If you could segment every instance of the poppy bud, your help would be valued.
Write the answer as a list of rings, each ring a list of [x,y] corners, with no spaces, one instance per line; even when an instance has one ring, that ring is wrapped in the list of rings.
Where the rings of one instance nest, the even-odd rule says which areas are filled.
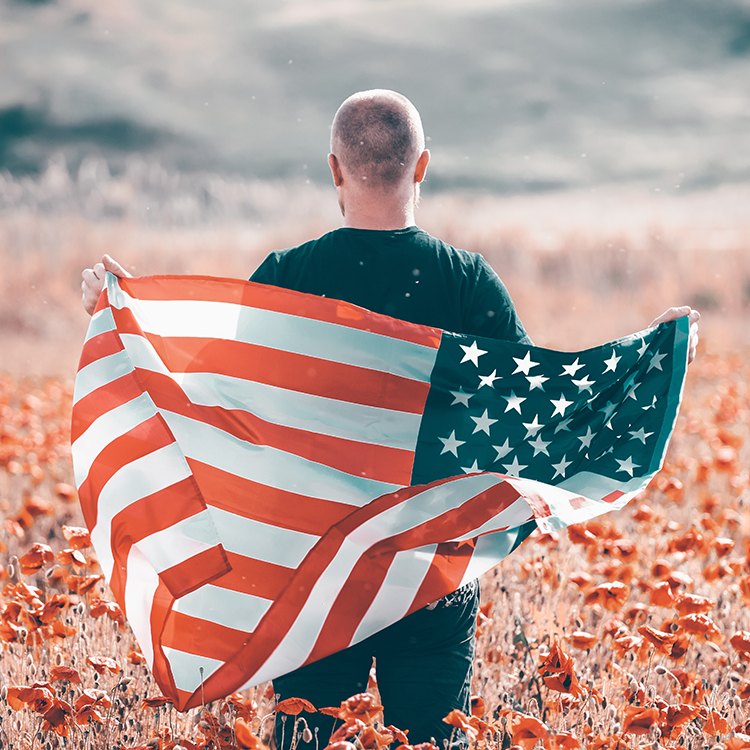
[[[306,726],[302,734],[302,738],[303,742],[307,744],[312,742],[313,735],[310,729]]]

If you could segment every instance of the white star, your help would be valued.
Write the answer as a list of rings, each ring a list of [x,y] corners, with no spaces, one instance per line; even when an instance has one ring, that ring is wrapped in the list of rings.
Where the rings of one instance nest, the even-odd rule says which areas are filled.
[[[560,375],[564,375],[566,374],[572,377],[576,375],[577,371],[585,366],[579,363],[579,358],[577,358],[572,364],[563,366],[563,371]]]
[[[461,387],[459,387],[459,391],[449,391],[454,396],[454,400],[451,404],[451,406],[460,403],[468,408],[469,404],[469,399],[475,394],[469,393],[465,393]]]
[[[446,452],[450,452],[457,457],[457,450],[459,446],[465,444],[466,441],[461,441],[456,439],[455,434],[455,430],[453,430],[448,438],[438,438],[444,445],[443,449],[440,454],[441,455]]]
[[[527,351],[526,355],[523,359],[513,358],[517,365],[516,369],[514,370],[512,374],[515,374],[519,372],[523,372],[525,376],[529,376],[529,370],[533,367],[538,366],[539,363],[531,361],[530,352]]]
[[[605,417],[604,416],[605,421],[609,421],[611,415],[615,410],[617,408],[616,404],[612,403],[611,401],[607,401],[607,404],[602,408],[597,411],[604,413]]]
[[[521,413],[520,404],[527,399],[524,397],[517,397],[512,389],[510,396],[503,396],[507,401],[508,403],[506,407],[505,412],[506,413],[511,410],[516,410],[520,415]]]
[[[530,386],[529,391],[533,390],[537,388],[544,391],[543,383],[550,379],[542,375],[536,375],[534,376],[526,376],[529,382]]]
[[[649,366],[647,369],[647,373],[655,368],[661,371],[664,371],[661,365],[661,361],[667,356],[667,353],[655,353],[651,358]]]
[[[573,384],[578,385],[579,393],[585,390],[592,394],[591,386],[596,382],[589,379],[587,374],[583,379],[577,380],[572,380]]]
[[[479,431],[484,431],[489,437],[490,433],[490,426],[498,421],[497,419],[492,419],[488,417],[488,411],[486,408],[482,417],[475,417],[471,416],[471,418],[476,424],[473,434]]]
[[[534,448],[534,452],[533,457],[534,457],[541,452],[548,456],[549,456],[546,446],[550,445],[550,441],[543,441],[539,435],[535,440],[529,441],[529,445]]]
[[[647,410],[651,409],[656,408],[657,398],[655,394],[653,397],[652,403],[649,405],[642,407],[643,410]]]
[[[627,457],[629,458],[624,461],[618,459],[614,459],[620,464],[620,468],[616,471],[626,471],[632,478],[634,475],[634,469],[640,467],[640,465],[634,464],[631,457]]]
[[[631,399],[638,401],[637,397],[635,393],[638,387],[640,387],[641,383],[634,383],[633,385],[628,392],[627,391],[626,397],[633,398]]]
[[[504,457],[514,449],[509,446],[509,439],[506,437],[504,444],[501,446],[493,446],[497,453],[496,461]]]
[[[521,471],[529,466],[525,465],[521,465],[517,457],[514,457],[512,464],[502,464],[503,468],[505,469],[505,473],[511,476],[519,477]]]
[[[557,464],[552,464],[552,466],[555,470],[555,475],[551,478],[554,480],[558,475],[565,479],[565,472],[568,466],[574,463],[566,461],[566,456],[563,456],[562,460]]]
[[[554,434],[556,434],[560,431],[570,431],[569,424],[572,420],[572,418],[568,418],[563,420],[557,425],[555,429]]]
[[[638,352],[639,358],[643,356],[643,354],[647,351],[648,347],[648,345],[645,340],[645,338],[641,337],[641,345],[638,350]]]
[[[463,472],[467,474],[478,473],[482,471],[478,466],[476,458],[471,467],[461,467]]]
[[[590,446],[592,440],[596,433],[593,433],[590,426],[587,426],[587,432],[585,436],[576,436],[581,442],[582,444],[579,450],[582,450],[584,447],[588,449]]]
[[[561,393],[561,396],[559,400],[550,400],[553,405],[555,405],[555,409],[552,415],[552,417],[559,413],[563,418],[567,407],[573,403],[573,401],[569,401],[565,399],[564,394]]]
[[[485,386],[493,387],[494,381],[501,378],[496,375],[496,370],[493,370],[491,374],[486,376],[480,376],[480,383],[478,388]]]
[[[609,371],[615,372],[618,363],[622,357],[615,355],[615,351],[613,348],[611,358],[603,361],[607,366],[603,374]]]
[[[537,433],[544,425],[538,421],[538,415],[536,415],[531,423],[521,423],[527,428],[527,432],[524,439],[531,437],[535,437]]]
[[[474,341],[470,347],[459,345],[465,352],[464,356],[460,363],[463,363],[470,360],[478,367],[478,358],[488,352],[477,347],[476,341]]]
[[[645,432],[645,429],[643,427],[637,431],[629,431],[629,433],[632,437],[629,439],[633,440],[637,439],[642,441],[645,446],[646,438],[655,433],[651,432]]]

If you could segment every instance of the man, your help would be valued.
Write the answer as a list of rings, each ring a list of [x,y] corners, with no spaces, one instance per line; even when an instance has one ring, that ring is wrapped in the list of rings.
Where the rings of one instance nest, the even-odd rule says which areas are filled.
[[[415,226],[414,213],[429,160],[419,114],[405,97],[389,90],[360,91],[343,102],[333,121],[329,163],[344,220],[343,227],[295,248],[271,253],[251,277],[253,281],[344,300],[399,319],[461,333],[531,343],[503,283],[480,255],[457,250]],[[299,669],[273,682],[279,698],[304,697],[318,707],[335,706],[350,696],[365,690],[374,657],[386,723],[409,731],[409,743],[449,740],[453,729],[441,721],[454,708],[468,713],[479,590],[476,580],[350,648]],[[83,305],[92,313],[107,270],[123,277],[128,273],[106,255],[102,263],[83,272]],[[304,715],[309,726],[320,730],[309,746],[325,747],[334,720],[318,713]],[[689,314],[693,330],[690,359],[696,350],[698,313],[686,307],[669,309],[651,325]],[[277,718],[277,742],[287,749],[293,740],[292,724]],[[453,740],[464,744],[466,736],[457,732]]]

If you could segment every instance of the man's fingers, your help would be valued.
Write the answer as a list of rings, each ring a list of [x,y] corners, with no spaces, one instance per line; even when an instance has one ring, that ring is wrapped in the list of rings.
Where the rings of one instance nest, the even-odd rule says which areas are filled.
[[[693,311],[689,306],[681,306],[679,307],[672,307],[653,320],[649,327],[654,327],[659,324],[673,320],[686,315],[690,315]]]
[[[116,261],[107,254],[105,254],[102,260],[103,268],[107,271],[118,277],[123,278],[131,277],[131,274]]]

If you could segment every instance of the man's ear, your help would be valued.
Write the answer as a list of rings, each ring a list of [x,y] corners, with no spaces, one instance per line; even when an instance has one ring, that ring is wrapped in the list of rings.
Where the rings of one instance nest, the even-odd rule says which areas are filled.
[[[417,183],[421,183],[424,179],[426,171],[430,158],[430,151],[425,149],[418,159],[415,169],[414,181]]]
[[[330,153],[328,157],[328,161],[329,165],[333,178],[334,183],[337,188],[342,184],[343,180],[343,176],[341,168],[337,158],[334,154]]]

